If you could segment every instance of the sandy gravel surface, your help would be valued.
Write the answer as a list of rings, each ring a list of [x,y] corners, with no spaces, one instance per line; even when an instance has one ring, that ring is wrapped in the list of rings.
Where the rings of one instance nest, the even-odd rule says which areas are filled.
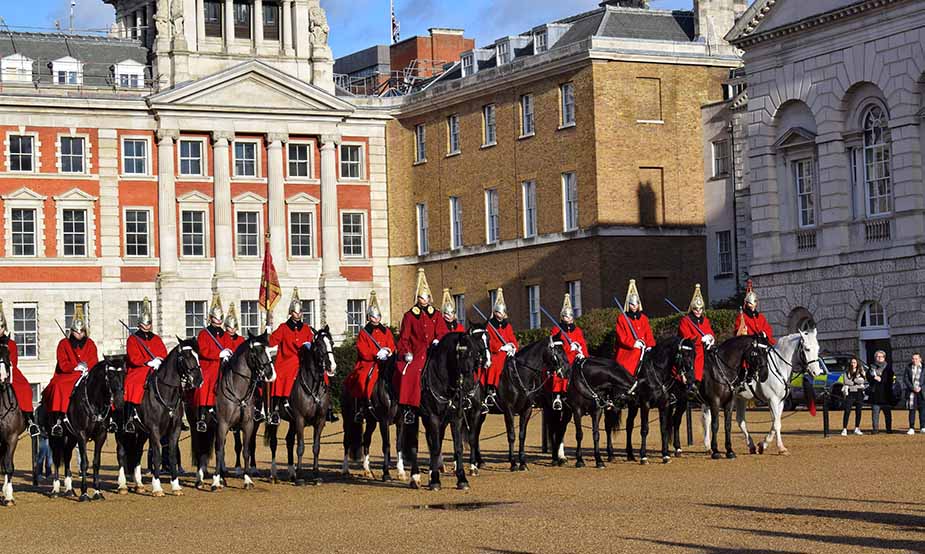
[[[552,467],[539,450],[539,425],[531,425],[530,472],[508,473],[501,416],[490,416],[482,443],[490,463],[467,492],[455,491],[453,476],[445,476],[443,492],[412,491],[403,483],[384,484],[359,477],[343,480],[338,475],[342,455],[340,424],[327,427],[322,451],[325,484],[298,488],[257,480],[257,490],[245,492],[239,479],[231,479],[231,488],[218,493],[195,491],[188,475],[183,497],[154,498],[147,494],[115,495],[114,443],[107,443],[104,465],[106,501],[78,504],[75,499],[46,497],[49,483],[33,490],[19,471],[15,507],[0,508],[0,521],[8,552],[222,552],[471,552],[524,553],[694,552],[717,553],[925,552],[925,436],[901,434],[822,439],[820,419],[798,411],[784,419],[785,441],[793,455],[747,455],[737,433],[738,460],[708,460],[700,444],[687,449],[683,457],[663,466],[655,455],[648,467],[617,460],[603,469],[574,469],[571,447],[567,467]],[[768,415],[753,412],[753,429],[766,432]],[[20,470],[29,463],[27,447],[16,453]],[[266,468],[270,452],[260,446],[259,467]],[[374,464],[378,462],[378,436],[374,443]],[[650,445],[658,442],[655,428]]]

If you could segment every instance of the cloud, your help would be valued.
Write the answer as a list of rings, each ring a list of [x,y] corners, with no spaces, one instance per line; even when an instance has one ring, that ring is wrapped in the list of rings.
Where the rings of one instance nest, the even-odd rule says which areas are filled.
[[[115,12],[112,6],[104,3],[100,0],[76,0],[77,4],[74,9],[74,30],[108,30],[115,19]],[[45,23],[50,29],[54,28],[54,21],[59,21],[62,29],[67,30],[69,25],[70,11],[70,0],[54,0],[54,7],[47,13]]]

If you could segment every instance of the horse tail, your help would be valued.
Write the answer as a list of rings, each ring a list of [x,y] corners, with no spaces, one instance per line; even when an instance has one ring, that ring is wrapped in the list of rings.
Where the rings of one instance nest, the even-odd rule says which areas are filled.
[[[341,395],[341,407],[343,423],[343,429],[344,437],[343,441],[345,452],[350,461],[357,462],[361,460],[363,455],[362,421],[357,421],[355,415],[356,410],[355,407],[356,402],[350,395],[345,386]]]
[[[605,423],[608,429],[608,430],[617,431],[621,430],[623,413],[622,409],[617,409],[613,410],[609,410],[605,411]]]
[[[264,425],[263,441],[263,445],[266,447],[270,447],[270,436],[271,438],[270,430],[271,426],[267,424],[268,425]]]

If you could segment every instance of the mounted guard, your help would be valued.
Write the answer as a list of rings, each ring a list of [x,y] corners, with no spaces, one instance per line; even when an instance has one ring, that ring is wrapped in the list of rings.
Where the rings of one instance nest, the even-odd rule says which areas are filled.
[[[488,326],[492,328],[489,332],[489,350],[491,357],[491,365],[483,374],[482,384],[486,387],[486,397],[484,402],[483,413],[487,413],[490,406],[497,406],[497,390],[506,360],[516,354],[519,347],[513,327],[509,321],[502,288],[498,288],[494,304],[492,308],[492,314],[488,321]]]
[[[294,288],[292,298],[289,307],[289,318],[274,331],[270,337],[270,347],[278,347],[278,353],[275,362],[277,378],[271,385],[271,413],[268,424],[277,427],[280,423],[280,412],[281,408],[289,409],[288,400],[299,371],[299,348],[305,348],[310,349],[314,341],[314,330],[303,322],[303,306],[298,292],[298,288]]]
[[[758,311],[759,298],[752,285],[752,280],[747,280],[746,285],[746,291],[743,306],[736,318],[735,322],[736,336],[750,335],[765,338],[770,346],[776,345],[776,341],[773,336],[773,331],[765,316]],[[754,370],[749,364],[742,362],[736,384],[742,385],[755,378]]]
[[[7,320],[4,314],[2,300],[0,300],[0,341],[6,342],[9,352],[10,368],[0,367],[0,375],[4,375],[7,369],[11,372],[11,384],[19,407],[27,423],[30,435],[34,437],[39,435],[40,430],[34,419],[31,385],[18,367],[18,351],[16,343],[10,336]],[[0,361],[0,366],[4,365]]]
[[[206,433],[208,429],[207,418],[214,415],[216,385],[221,366],[231,358],[233,351],[229,346],[225,331],[223,327],[225,317],[221,304],[220,294],[214,293],[209,315],[209,325],[201,330],[198,335],[197,340],[200,356],[200,365],[203,377],[203,385],[193,391],[189,400],[191,406],[197,413],[196,431],[200,433]]]
[[[381,311],[375,291],[371,291],[366,314],[367,322],[358,335],[356,344],[357,352],[357,360],[353,370],[344,382],[344,386],[348,391],[351,397],[360,404],[354,415],[356,421],[360,421],[364,417],[375,387],[379,378],[379,365],[389,359],[397,349],[390,329],[381,323],[382,316]]]
[[[551,331],[551,335],[555,340],[563,343],[569,367],[573,367],[577,363],[582,363],[588,355],[588,347],[582,329],[575,324],[575,315],[570,294],[566,293],[563,301],[558,328],[554,327]],[[547,390],[554,395],[552,402],[552,408],[556,411],[561,411],[563,407],[562,396],[567,394],[569,378],[565,376],[561,376],[556,372],[552,372],[546,383]]]
[[[153,326],[153,318],[151,302],[146,296],[143,301],[142,312],[138,322],[137,331],[128,338],[126,346],[125,408],[124,429],[127,434],[134,434],[136,430],[136,424],[139,420],[137,410],[143,399],[148,377],[152,371],[157,371],[167,356],[167,350],[161,338],[152,332]]]
[[[456,304],[450,293],[450,289],[446,288],[443,291],[443,296],[441,304],[442,317],[441,324],[438,328],[438,340],[443,338],[447,334],[455,332],[465,332],[465,325],[458,320]]]
[[[57,349],[57,363],[54,375],[42,395],[42,403],[46,408],[50,421],[54,421],[50,433],[52,437],[61,437],[64,433],[63,423],[67,420],[66,415],[73,389],[80,378],[99,362],[96,344],[88,336],[88,327],[82,304],[77,304],[66,337],[59,342]]]
[[[678,336],[684,339],[689,339],[695,345],[694,378],[698,385],[703,380],[704,360],[705,352],[715,347],[715,336],[710,322],[705,313],[705,303],[701,290],[701,285],[696,283],[694,293],[688,309],[688,313],[679,321]],[[692,390],[696,384],[688,382],[688,388]]]
[[[624,306],[624,313],[617,318],[615,329],[615,360],[634,376],[641,364],[646,352],[656,344],[648,318],[644,312],[640,296],[637,289],[635,279],[630,279]]]
[[[399,394],[399,402],[405,423],[411,424],[415,422],[420,404],[421,374],[425,364],[429,348],[438,342],[438,330],[441,325],[441,317],[432,305],[432,295],[423,269],[419,269],[418,273],[415,297],[415,305],[404,314],[400,328],[397,352],[401,361],[393,379]]]

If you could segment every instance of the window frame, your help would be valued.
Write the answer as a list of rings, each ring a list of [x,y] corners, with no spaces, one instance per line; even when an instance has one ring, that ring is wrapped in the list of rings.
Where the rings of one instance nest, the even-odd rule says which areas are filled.
[[[201,329],[206,326],[206,315],[208,312],[208,303],[204,300],[185,300],[184,307],[184,330],[186,338],[192,338],[196,337]],[[199,313],[193,313],[191,316],[190,309],[191,305],[199,305],[202,309],[201,319],[198,324],[194,321],[192,327],[190,324],[189,317],[198,317]],[[192,329],[192,333],[188,332]]]
[[[510,63],[513,59],[513,51],[511,43],[509,40],[499,42],[496,46],[496,65],[499,67]]]
[[[559,84],[559,99],[560,121],[559,129],[563,129],[573,127],[577,125],[577,113],[575,97],[575,87],[574,80]]]
[[[263,212],[262,205],[250,203],[234,207],[234,229],[235,253],[234,258],[243,260],[250,259],[258,259],[262,254],[263,241],[261,240],[264,231],[263,220]],[[242,214],[251,217],[251,215],[255,216],[255,220],[252,225],[255,225],[254,241],[253,245],[242,243],[242,232],[240,228]],[[246,247],[254,246],[256,249],[255,253],[241,253],[242,245]],[[248,226],[252,222],[243,222]],[[251,235],[248,231],[245,235]]]
[[[892,159],[892,142],[891,131],[889,127],[889,115],[886,109],[876,102],[865,107],[861,120],[862,152],[861,168],[864,185],[865,212],[868,219],[891,216],[895,210]],[[874,134],[873,128],[868,129],[868,120],[875,110],[879,112],[883,125],[879,127],[881,142],[868,143],[869,134]],[[872,195],[872,187],[879,186],[879,182],[885,183],[887,189],[885,193]],[[878,165],[884,176],[876,177],[871,177],[871,169]],[[885,205],[887,209],[872,210],[874,201],[878,203],[881,207]],[[872,159],[871,157],[881,157],[882,159]]]
[[[238,333],[242,336],[248,336],[248,332],[252,333],[256,336],[261,334],[260,329],[261,318],[260,313],[259,300],[245,300],[241,299],[239,303],[239,312]],[[246,323],[249,319],[256,319],[256,323],[253,325]],[[256,308],[253,312],[244,308],[250,308]]]
[[[429,254],[429,220],[428,207],[426,202],[416,203],[415,210],[416,214],[417,246],[418,256],[423,256]]]
[[[500,197],[497,187],[490,189],[486,189],[484,193],[485,221],[486,235],[485,233],[486,244],[491,245],[496,244],[500,242]]]
[[[224,35],[224,3],[217,0],[204,0],[203,5],[203,11],[202,16],[204,24],[204,34],[206,38],[213,38],[222,39]],[[214,5],[217,13],[217,22],[210,21],[208,17],[208,9],[210,5]]]
[[[463,211],[462,201],[459,196],[450,196],[449,201],[450,231],[450,250],[456,250],[460,249],[464,246],[463,235]]]
[[[538,31],[534,33],[534,55],[542,54],[549,50],[548,39],[548,31],[544,30],[542,31]]]
[[[90,216],[89,212],[90,208],[73,206],[63,206],[59,208],[61,228],[58,234],[59,238],[59,256],[65,258],[85,258],[90,257]],[[82,213],[83,217],[82,224],[83,228],[82,232],[68,231],[66,219],[68,212]],[[82,236],[82,241],[83,254],[74,253],[68,254],[67,251],[68,246],[67,237],[69,234],[75,237]],[[76,249],[78,245],[76,241],[71,247]],[[69,223],[76,224],[76,220]]]
[[[816,201],[816,165],[814,157],[807,157],[791,161],[791,173],[796,201],[797,221],[798,227],[802,229],[814,228],[817,224]],[[807,181],[810,187],[808,193],[803,187]],[[808,174],[800,170],[806,166],[810,169]],[[808,214],[809,220],[803,218]],[[806,206],[803,205],[806,199]]]
[[[21,258],[31,258],[38,257],[39,249],[39,242],[38,238],[39,228],[39,209],[35,207],[26,207],[12,206],[8,208],[8,221],[10,221],[10,242],[9,253],[10,257]],[[13,214],[17,211],[26,212],[32,212],[33,217],[32,222],[32,229],[31,233],[32,237],[32,254],[16,254],[15,250],[17,245],[16,238],[17,234],[15,230],[16,219]],[[26,246],[25,241],[20,244]],[[24,235],[27,233],[21,232],[19,234]]]
[[[121,178],[149,178],[152,176],[151,169],[151,141],[150,137],[140,136],[123,136],[120,143],[121,147],[120,155],[121,173]],[[126,162],[128,158],[126,151],[126,144],[129,142],[139,142],[144,143],[143,172],[128,172]],[[137,160],[138,156],[136,155],[131,157],[132,160]]]
[[[232,26],[235,40],[245,40],[249,41],[253,39],[254,33],[254,6],[250,1],[237,0],[233,0],[233,17]],[[239,5],[241,10],[247,10],[246,23],[239,23]]]
[[[519,138],[525,138],[535,136],[535,99],[532,93],[521,95],[520,100],[521,130],[521,134]]]
[[[734,271],[732,236],[731,230],[722,230],[716,232],[716,248],[717,276],[733,275]],[[724,249],[724,242],[728,248]]]
[[[415,126],[415,164],[419,164],[426,163],[427,159],[426,154],[426,126],[423,124],[419,124]]]
[[[571,298],[573,310],[576,319],[581,316],[583,312],[582,307],[581,284],[581,279],[574,279],[572,280],[566,281],[566,289]]]
[[[528,316],[528,324],[530,329],[538,329],[542,326],[542,322],[540,308],[541,303],[540,294],[540,285],[536,284],[526,285]]]
[[[536,180],[526,180],[521,183],[523,214],[522,221],[523,225],[522,229],[524,238],[532,238],[537,236],[538,232],[538,226],[536,196]],[[532,208],[530,201],[532,198]]]
[[[122,214],[123,218],[123,242],[124,240],[123,257],[130,258],[148,259],[154,257],[152,234],[153,216],[153,208],[149,207],[124,206]],[[146,229],[144,234],[145,240],[145,248],[148,254],[130,254],[129,251],[129,212],[146,213],[145,225]],[[137,231],[134,235],[140,235]]]
[[[17,353],[20,360],[37,360],[40,356],[41,337],[40,333],[39,316],[39,306],[37,302],[14,302],[13,306],[11,336],[17,345]],[[17,314],[18,310],[32,310],[33,318],[25,321],[32,321],[34,326],[33,330],[25,329],[16,331],[18,321]],[[32,346],[36,352],[30,355],[26,350],[27,346]],[[24,338],[25,334],[34,335],[34,341],[29,341]]]
[[[6,136],[6,168],[7,172],[17,174],[35,174],[40,172],[40,149],[41,145],[37,132],[8,132]],[[31,148],[28,158],[30,165],[30,169],[26,170],[13,168],[13,164],[14,156],[21,160],[26,156],[26,154],[13,152],[13,139],[30,138]]]
[[[181,137],[177,142],[176,148],[177,150],[177,173],[180,178],[186,178],[205,177],[207,172],[206,167],[207,163],[206,146],[206,142],[204,138],[194,137]],[[191,163],[198,159],[190,156],[183,157],[183,143],[189,144],[198,143],[199,147],[199,158],[198,156],[199,169],[199,173],[184,172],[183,167],[184,161]]]
[[[367,227],[368,215],[366,211],[358,210],[340,210],[340,219],[341,259],[346,260],[364,260],[368,258],[368,231]],[[346,251],[346,245],[345,236],[346,238],[344,217],[349,216],[360,215],[360,224],[361,254],[348,254]]]
[[[485,148],[497,145],[497,105],[492,103],[482,106],[482,148]]]
[[[287,142],[286,151],[286,176],[289,181],[313,181],[316,179],[315,174],[315,142],[311,140],[291,140]],[[306,150],[307,158],[304,160],[299,160],[293,161],[292,148],[302,148],[303,146]],[[298,164],[304,164],[308,173],[304,176],[292,174],[293,163]]]
[[[296,208],[290,207],[288,214],[288,240],[289,244],[288,253],[290,259],[311,259],[316,257],[315,254],[316,246],[315,211],[313,207],[300,207]],[[309,217],[308,228],[308,254],[296,253],[293,250],[296,245],[293,239],[294,235],[293,228],[293,215],[306,215]],[[299,246],[305,246],[300,242]]]
[[[257,139],[244,138],[240,139],[235,138],[232,142],[232,170],[233,168],[232,178],[239,180],[256,179],[261,179],[261,167],[262,163],[261,152],[261,141]],[[239,173],[238,168],[239,157],[238,156],[238,145],[245,146],[251,145],[254,149],[254,157],[253,161],[254,169],[254,174],[250,175],[243,173]],[[243,168],[246,169],[249,160],[242,158]]]
[[[338,147],[338,176],[340,181],[362,182],[366,180],[366,151],[365,144],[358,142],[343,142]],[[345,161],[344,153],[346,148],[357,148],[358,152],[358,160]],[[357,172],[357,177],[343,175],[344,171],[345,163],[356,164]]]
[[[577,173],[573,171],[571,172],[565,172],[561,174],[563,209],[563,231],[568,232],[580,229],[580,217]],[[570,184],[574,182],[574,198],[572,198]],[[569,208],[574,205],[574,210]]]
[[[466,77],[474,74],[478,71],[474,68],[476,67],[475,57],[474,53],[469,53],[461,56],[461,65],[462,77]]]
[[[281,4],[271,0],[264,0],[260,16],[260,24],[263,30],[263,40],[278,42],[281,40],[282,14]],[[266,23],[268,9],[275,9],[275,25]]]
[[[447,145],[447,156],[457,155],[461,153],[460,128],[460,120],[458,114],[453,114],[447,117],[447,136],[448,140]]]
[[[210,243],[209,232],[209,210],[208,206],[184,206],[181,204],[180,209],[179,226],[180,244],[179,259],[206,259],[210,257],[209,247]],[[194,235],[191,233],[185,233],[183,227],[185,223],[183,215],[187,213],[197,213],[202,214],[202,254],[185,254],[186,245],[185,240],[185,235]]]
[[[731,156],[729,139],[721,139],[711,143],[712,149],[713,169],[712,174],[713,178],[729,177],[730,171],[730,160]],[[719,155],[723,153],[726,155]]]
[[[456,308],[457,316],[457,320],[465,324],[466,320],[465,293],[459,293],[451,295]]]
[[[72,175],[86,175],[90,173],[89,154],[89,146],[90,142],[87,135],[81,134],[76,134],[72,135],[58,135],[56,152],[58,159],[58,171],[63,174]],[[70,154],[65,154],[64,149],[65,140],[70,141],[80,140],[82,144],[79,158],[81,166],[81,171],[69,171],[65,170],[65,158],[73,159],[75,156],[72,151]]]
[[[346,320],[345,331],[350,336],[357,336],[364,325],[366,308],[366,299],[347,299],[346,312]],[[361,308],[358,310],[354,309],[357,307]],[[350,310],[353,306],[353,311]]]

